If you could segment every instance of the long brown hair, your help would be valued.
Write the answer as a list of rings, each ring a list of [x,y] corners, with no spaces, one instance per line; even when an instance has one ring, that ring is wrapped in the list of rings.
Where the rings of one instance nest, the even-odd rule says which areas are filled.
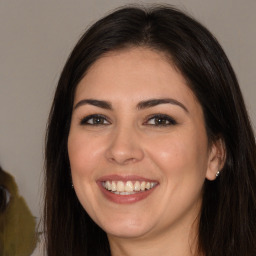
[[[226,162],[219,178],[214,181],[205,181],[204,187],[202,209],[198,234],[199,244],[199,251],[208,256],[249,256],[256,255],[256,150],[255,139],[237,80],[233,70],[226,56],[218,42],[207,29],[192,18],[178,10],[169,6],[147,7],[125,7],[115,11],[97,22],[82,36],[69,57],[60,77],[50,114],[46,139],[45,166],[46,173],[45,184],[45,205],[44,216],[48,256],[92,255],[97,256],[110,255],[110,249],[105,232],[92,221],[80,204],[71,186],[70,169],[67,148],[67,140],[69,132],[75,88],[80,80],[85,76],[89,67],[106,52],[133,46],[145,46],[166,53],[187,80],[188,85],[192,90],[203,108],[206,127],[210,143],[221,137],[225,144],[226,152]]]

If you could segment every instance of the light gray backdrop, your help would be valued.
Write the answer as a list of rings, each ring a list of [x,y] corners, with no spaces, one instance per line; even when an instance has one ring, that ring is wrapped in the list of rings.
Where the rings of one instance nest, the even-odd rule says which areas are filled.
[[[61,70],[72,48],[85,29],[96,20],[114,8],[127,3],[165,3],[162,1],[97,0],[0,0],[0,117],[1,122],[0,129],[0,162],[3,168],[14,176],[19,186],[20,194],[24,196],[34,216],[40,217],[40,209],[41,205],[44,137],[46,122],[56,84]],[[251,118],[255,127],[256,121],[256,103],[255,99],[256,91],[256,28],[256,0],[165,0],[166,3],[173,4],[190,13],[209,28],[218,39],[226,52],[237,74]]]

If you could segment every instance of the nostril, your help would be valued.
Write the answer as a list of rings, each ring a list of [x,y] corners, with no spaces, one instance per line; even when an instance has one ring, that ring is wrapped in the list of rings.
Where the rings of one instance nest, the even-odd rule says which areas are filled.
[[[131,163],[134,163],[138,161],[134,158],[124,158],[116,157],[112,157],[108,159],[110,160],[110,161],[114,163],[122,164],[123,165]]]
[[[139,138],[135,138],[136,134],[132,128],[128,131],[126,126],[126,129],[121,129],[120,127],[119,131],[115,131],[110,141],[109,147],[106,148],[106,156],[109,161],[124,165],[125,164],[134,163],[143,159],[144,155],[140,142]]]
[[[138,150],[133,150],[130,152],[120,152],[108,151],[107,153],[107,157],[110,162],[115,163],[123,165],[134,163],[135,163],[142,160],[144,156],[144,154],[142,150],[140,150],[136,149]]]

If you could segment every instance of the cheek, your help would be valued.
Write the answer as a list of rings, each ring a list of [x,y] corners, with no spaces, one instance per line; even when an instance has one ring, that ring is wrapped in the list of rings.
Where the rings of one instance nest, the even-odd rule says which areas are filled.
[[[99,163],[99,159],[101,154],[100,148],[101,148],[99,144],[91,141],[89,137],[84,135],[80,133],[71,132],[68,139],[68,152],[71,170],[73,184],[77,196],[84,209],[92,216],[96,216],[95,211],[96,207],[94,198],[96,197],[95,192],[96,185],[95,180],[95,171]]]
[[[148,147],[149,154],[156,165],[169,176],[182,177],[185,175],[189,176],[192,175],[204,175],[206,170],[207,162],[207,146],[205,138],[201,140],[196,136],[187,136],[184,133],[181,135],[170,136],[169,138],[165,138],[165,140],[157,140],[152,142],[155,147]]]
[[[71,167],[72,175],[86,175],[88,178],[88,174],[94,173],[92,171],[96,168],[100,161],[100,159],[102,155],[102,146],[100,142],[100,140],[92,140],[90,137],[77,134],[74,134],[71,132],[68,139],[68,151],[69,159]]]

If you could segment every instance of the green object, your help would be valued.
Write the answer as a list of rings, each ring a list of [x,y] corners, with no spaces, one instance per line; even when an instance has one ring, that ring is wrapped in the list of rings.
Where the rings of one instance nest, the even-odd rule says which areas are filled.
[[[36,223],[35,219],[32,215],[24,199],[18,193],[18,188],[13,177],[5,171],[0,170],[0,185],[3,189],[1,194],[2,198],[0,198],[1,202],[0,223],[0,256],[27,256],[31,255],[34,250],[36,246],[37,239],[36,230]],[[8,201],[6,207],[5,204],[6,198]],[[6,197],[6,191],[9,196],[9,201],[8,196]]]

